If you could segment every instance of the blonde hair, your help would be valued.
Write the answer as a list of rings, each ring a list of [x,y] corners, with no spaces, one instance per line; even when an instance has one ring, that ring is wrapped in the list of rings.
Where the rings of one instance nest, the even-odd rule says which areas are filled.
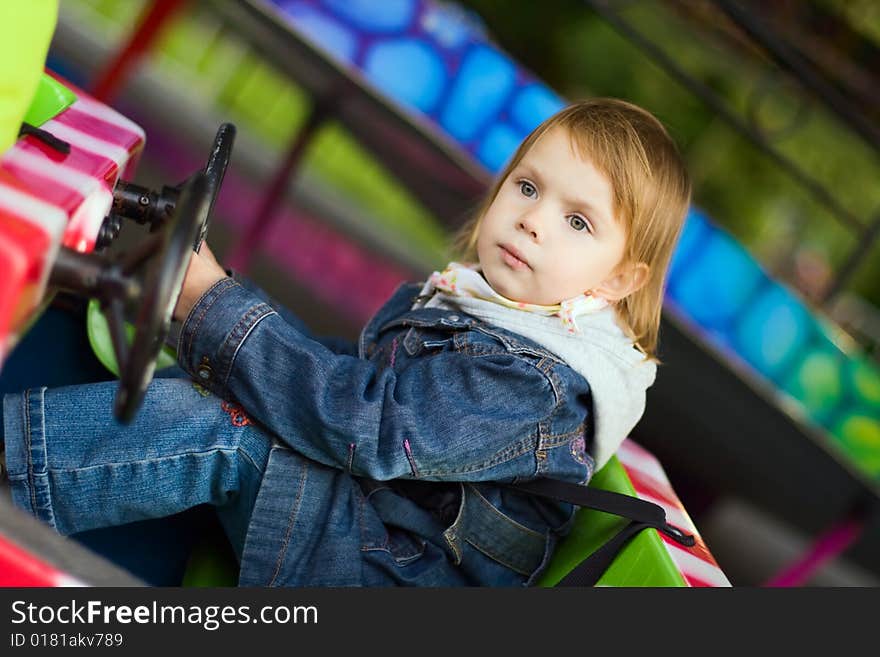
[[[557,125],[567,130],[578,153],[587,159],[609,179],[613,193],[614,215],[625,226],[627,241],[623,263],[646,263],[650,268],[647,281],[643,287],[616,303],[617,314],[633,341],[649,359],[655,360],[666,273],[690,203],[691,183],[678,149],[661,122],[644,109],[622,100],[609,98],[594,98],[570,105],[543,122],[524,140],[498,177],[474,216],[456,235],[453,246],[458,258],[467,261],[477,261],[476,246],[480,222],[499,191],[500,186],[540,137]]]

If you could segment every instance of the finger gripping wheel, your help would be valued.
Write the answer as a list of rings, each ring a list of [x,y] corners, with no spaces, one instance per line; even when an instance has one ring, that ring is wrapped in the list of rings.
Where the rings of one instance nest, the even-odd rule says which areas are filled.
[[[141,249],[124,258],[121,265],[124,274],[132,274],[152,251],[155,255],[145,272],[141,288],[143,292],[134,321],[135,335],[130,348],[126,350],[124,340],[113,337],[120,369],[120,383],[114,403],[114,414],[121,422],[129,422],[139,407],[154,370],[157,357],[168,333],[173,310],[180,293],[195,239],[206,223],[213,198],[207,176],[198,171],[183,187],[174,212],[164,231],[157,237],[155,249]],[[118,298],[110,301],[110,314],[111,334],[118,337],[121,332],[122,313]]]

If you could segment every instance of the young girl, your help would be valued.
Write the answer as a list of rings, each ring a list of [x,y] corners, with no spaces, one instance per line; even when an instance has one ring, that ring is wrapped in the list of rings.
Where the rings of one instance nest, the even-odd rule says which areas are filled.
[[[462,238],[464,264],[453,263],[421,285],[402,285],[363,330],[357,345],[343,345],[309,335],[302,322],[244,281],[229,277],[206,250],[193,256],[174,316],[182,322],[177,358],[189,377],[155,379],[133,424],[124,427],[110,419],[115,383],[27,391],[4,398],[6,464],[14,502],[65,534],[174,513],[202,503],[213,503],[240,561],[240,585],[522,585],[534,582],[572,519],[574,507],[515,492],[501,484],[542,477],[583,484],[605,463],[640,418],[655,371],[655,349],[666,270],[689,203],[690,185],[681,159],[662,125],[646,111],[619,100],[595,99],[570,106],[544,122],[522,143]]]

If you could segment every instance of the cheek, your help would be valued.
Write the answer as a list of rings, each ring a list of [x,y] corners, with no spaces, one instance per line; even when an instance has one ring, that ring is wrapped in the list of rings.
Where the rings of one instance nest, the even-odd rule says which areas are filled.
[[[487,231],[485,226],[483,223],[478,231],[477,238],[475,243],[478,257],[482,257],[484,255],[486,240],[487,242]]]
[[[576,296],[601,283],[604,266],[602,255],[581,249],[577,249],[561,254],[555,264],[553,277],[556,285],[563,291],[570,293],[566,296]]]
[[[477,239],[476,243],[478,248],[483,247],[493,242],[498,232],[498,213],[491,208],[483,217],[477,230]]]

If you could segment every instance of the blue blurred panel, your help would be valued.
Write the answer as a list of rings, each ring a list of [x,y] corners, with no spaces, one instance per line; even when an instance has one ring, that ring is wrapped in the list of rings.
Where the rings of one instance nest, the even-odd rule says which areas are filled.
[[[440,123],[452,136],[462,142],[467,142],[474,138],[504,107],[514,87],[516,79],[516,69],[510,60],[495,49],[481,45],[470,50],[465,56],[448,98],[447,103],[440,117]]]
[[[521,131],[517,131],[508,125],[500,123],[493,126],[488,130],[479,147],[476,154],[481,163],[494,173],[499,172],[514,153],[525,135]]]
[[[743,312],[758,288],[766,282],[766,277],[743,247],[725,233],[716,231],[704,241],[704,246],[681,274],[677,282],[675,299],[692,319],[710,331],[718,331],[725,335],[732,319]]]
[[[764,288],[762,293],[746,306],[744,315],[735,328],[735,348],[741,356],[763,375],[777,382],[793,359],[811,336],[812,320],[802,303],[782,286],[774,283]]]
[[[520,89],[513,101],[510,111],[510,116],[515,125],[522,129],[527,134],[549,117],[565,106],[565,102],[549,88],[542,84],[535,83]]]
[[[357,48],[357,38],[355,34],[337,22],[300,1],[294,2],[287,1],[277,3],[300,32],[335,58],[346,63],[351,63],[354,59]]]
[[[461,48],[473,40],[486,40],[485,29],[478,16],[474,13],[454,4],[442,5],[426,4],[420,23],[424,33],[432,38],[443,48],[450,50],[455,50]]]
[[[691,260],[699,256],[703,241],[709,237],[713,231],[706,215],[701,211],[691,207],[688,212],[680,237],[673,254],[667,277],[667,293],[673,300],[678,301],[676,289],[678,278],[681,273],[691,266]]]
[[[389,96],[405,105],[413,107],[424,113],[430,113],[436,105],[444,88],[446,77],[446,72],[442,60],[431,48],[427,42],[415,39],[406,38],[377,43],[368,51],[364,63],[364,71],[367,77]]]
[[[322,0],[322,4],[337,16],[358,28],[367,32],[382,33],[402,32],[412,21],[417,5],[416,0],[382,0],[378,2],[374,0]]]

